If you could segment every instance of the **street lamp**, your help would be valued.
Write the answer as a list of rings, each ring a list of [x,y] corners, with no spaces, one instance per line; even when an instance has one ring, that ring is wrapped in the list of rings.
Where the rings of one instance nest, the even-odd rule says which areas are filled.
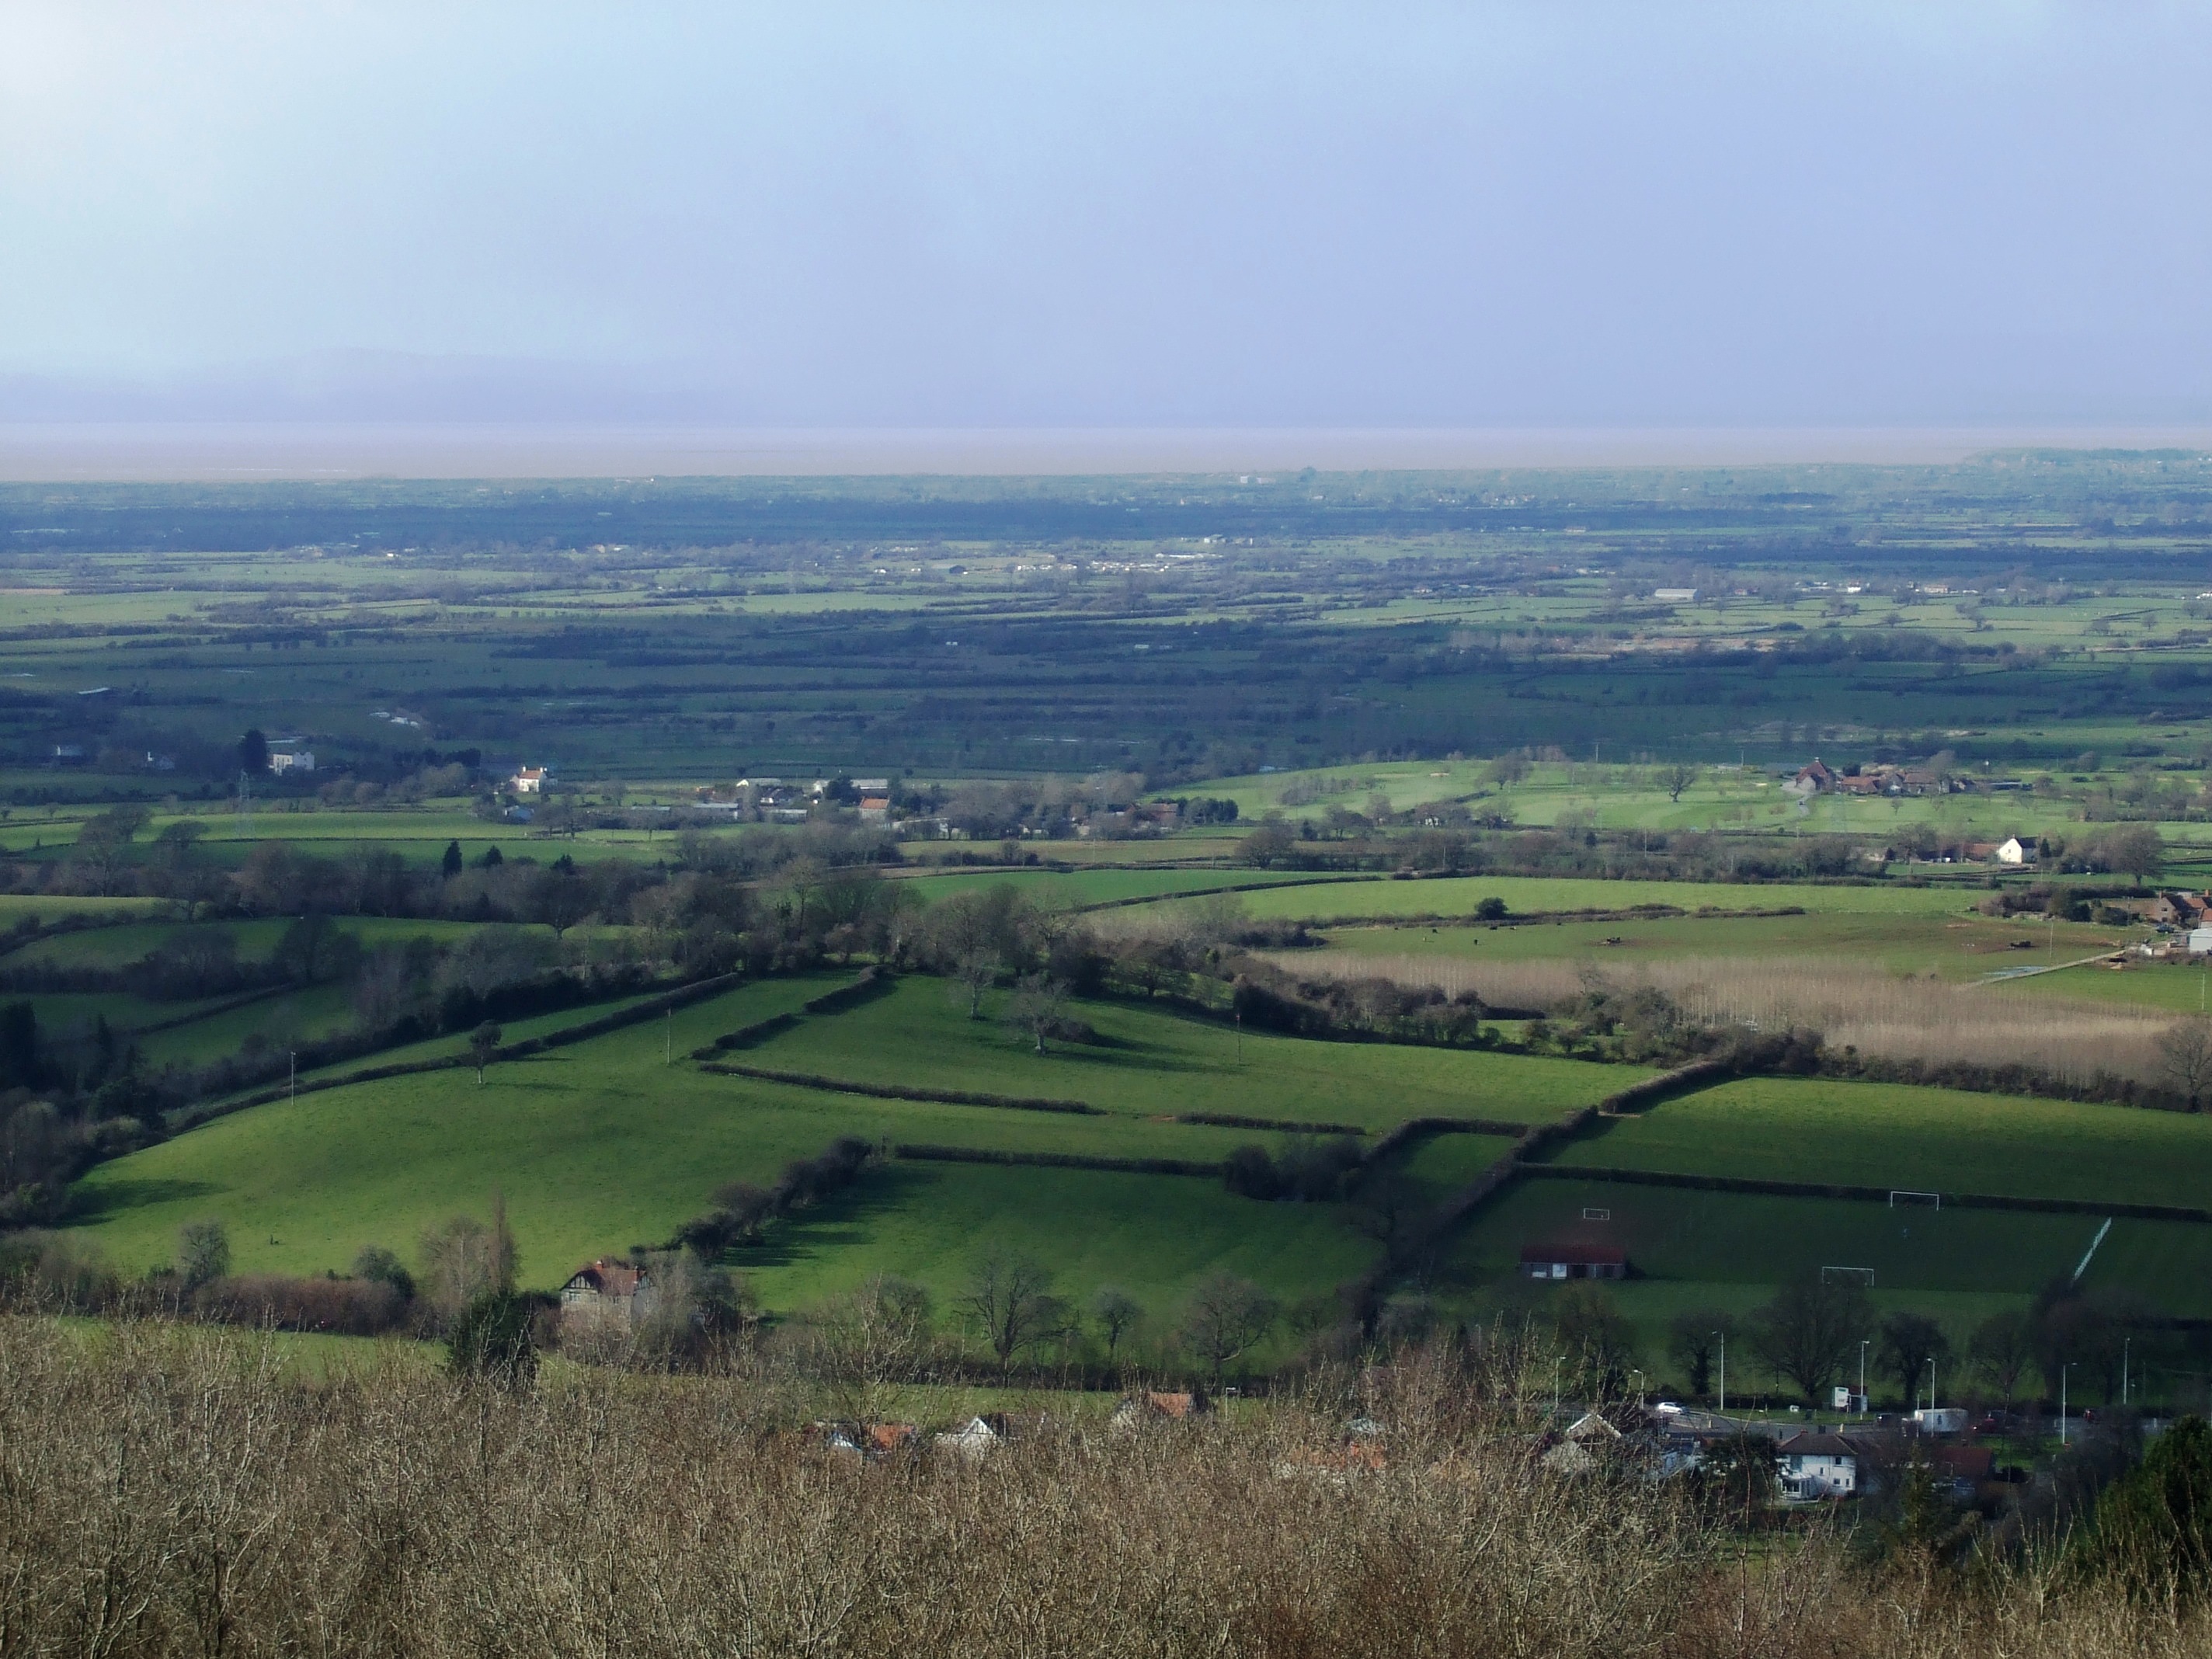
[[[1863,1414],[1866,1397],[1866,1356],[1870,1340],[1863,1340],[1858,1343],[1859,1355],[1857,1409],[1853,1414]]]
[[[1644,1386],[1644,1374],[1640,1368],[1632,1368],[1632,1373],[1637,1379],[1638,1402],[1639,1412],[1644,1408],[1645,1390]]]

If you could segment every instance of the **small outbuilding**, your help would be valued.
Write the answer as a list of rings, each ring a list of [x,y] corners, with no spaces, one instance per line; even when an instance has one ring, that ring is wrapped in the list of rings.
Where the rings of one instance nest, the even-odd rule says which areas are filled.
[[[1625,1251],[1616,1246],[1577,1243],[1548,1243],[1526,1245],[1520,1251],[1520,1272],[1526,1277],[1537,1279],[1560,1280],[1583,1279],[1619,1279],[1626,1278],[1628,1263]]]

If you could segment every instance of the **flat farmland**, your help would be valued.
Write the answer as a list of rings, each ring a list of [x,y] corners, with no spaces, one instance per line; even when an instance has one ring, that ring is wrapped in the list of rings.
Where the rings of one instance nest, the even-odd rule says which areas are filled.
[[[1909,1086],[1807,1079],[1752,1078],[1676,1099],[1559,1149],[1549,1162],[1762,1179],[1889,1188],[1923,1188],[2018,1196],[2199,1207],[2212,1200],[2212,1119],[2198,1115]]]
[[[1484,898],[1502,898],[1511,912],[1525,915],[1589,910],[1620,911],[1646,904],[1736,912],[1796,907],[1825,915],[1962,915],[1987,893],[1985,889],[1867,884],[1719,884],[1567,878],[1455,877],[1417,879],[1369,881],[1248,895],[1247,908],[1256,919],[1316,921],[1369,916],[1468,916]]]
[[[1513,1278],[1522,1245],[1573,1239],[1623,1248],[1639,1279],[1767,1286],[1831,1265],[1872,1269],[1875,1290],[2030,1293],[2053,1278],[2070,1275],[2101,1224],[2095,1217],[1887,1206],[1875,1202],[1690,1191],[1608,1182],[1540,1179],[1522,1180],[1473,1218],[1451,1252],[1451,1269],[1472,1283]],[[2154,1247],[2212,1265],[2212,1225],[2123,1220],[2115,1222],[2107,1249],[2124,1228]],[[1587,1212],[1605,1212],[1607,1220],[1584,1219]]]
[[[1304,1040],[1247,1031],[1241,1039],[1227,1026],[1124,1003],[1084,1003],[1075,1010],[1104,1040],[1097,1044],[1057,1042],[1042,1057],[996,1018],[1006,1004],[1003,993],[986,997],[987,1018],[971,1021],[945,981],[916,977],[834,1018],[811,1019],[732,1058],[746,1064],[886,1085],[908,1083],[985,1092],[1078,1098],[1114,1112],[1142,1115],[1207,1112],[1383,1129],[1412,1116],[1462,1116],[1530,1123],[1552,1120],[1650,1075],[1639,1068],[1449,1049]]]
[[[1034,902],[1047,906],[1101,905],[1218,891],[1225,888],[1256,888],[1316,881],[1310,875],[1237,869],[1211,871],[1103,868],[1071,872],[1012,870],[988,871],[913,872],[902,878],[930,903],[962,892],[1008,886]]]
[[[994,1244],[1031,1254],[1053,1267],[1060,1291],[1082,1306],[1094,1291],[1110,1285],[1128,1292],[1146,1308],[1152,1336],[1173,1320],[1176,1303],[1199,1277],[1219,1269],[1251,1279],[1286,1300],[1326,1291],[1365,1269],[1378,1247],[1350,1226],[1342,1206],[1261,1202],[1231,1194],[1217,1180],[1053,1169],[902,1162],[869,1174],[857,1188],[784,1228],[764,1248],[732,1255],[771,1307],[802,1307],[854,1286],[876,1272],[890,1271],[923,1284],[947,1312],[983,1249]]]
[[[237,1112],[96,1170],[76,1188],[75,1224],[119,1262],[140,1268],[165,1259],[184,1220],[216,1215],[231,1228],[239,1271],[313,1273],[344,1267],[366,1243],[409,1250],[419,1232],[459,1210],[482,1212],[495,1188],[507,1194],[532,1285],[556,1285],[577,1261],[664,1238],[726,1181],[769,1182],[788,1159],[812,1156],[841,1134],[1020,1152],[1213,1161],[1248,1140],[1280,1144],[1281,1136],[1120,1115],[1082,1116],[880,1099],[707,1073],[683,1062],[664,1064],[665,1043],[681,1054],[724,1031],[792,1008],[825,983],[770,980],[655,1021],[492,1068],[482,1085],[466,1067],[352,1085]],[[1099,1191],[1143,1206],[1149,1176],[1115,1174]],[[1260,1224],[1295,1208],[1239,1201],[1225,1212]],[[1061,1224],[1048,1206],[1028,1224],[1043,1235]],[[835,1026],[850,1015],[811,1017],[801,1026]],[[1176,1191],[1220,1188],[1178,1177]],[[1037,1170],[989,1170],[1010,1181]],[[872,1257],[876,1267],[900,1270],[896,1261]]]

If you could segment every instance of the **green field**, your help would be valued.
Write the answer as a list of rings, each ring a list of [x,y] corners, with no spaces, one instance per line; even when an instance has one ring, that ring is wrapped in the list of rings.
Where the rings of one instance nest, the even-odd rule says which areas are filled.
[[[1871,1268],[1875,1291],[2030,1293],[2055,1277],[2069,1276],[2098,1231],[2100,1218],[1953,1208],[1891,1207],[1878,1202],[1699,1192],[1588,1181],[1533,1179],[1522,1181],[1480,1213],[1462,1237],[1452,1257],[1453,1270],[1474,1284],[1511,1279],[1522,1245],[1577,1238],[1624,1248],[1638,1279],[1674,1283],[1770,1286],[1778,1279],[1839,1267]],[[2189,1224],[2118,1220],[2094,1265],[2104,1277],[2103,1253],[2131,1235],[2143,1246],[2212,1265],[2212,1228]],[[2212,1294],[2177,1273],[2175,1313],[2212,1304]],[[1607,1220],[1583,1219],[1589,1209],[1610,1212]]]
[[[1832,885],[1733,884],[1505,877],[1467,877],[1369,881],[1245,895],[1246,908],[1255,919],[1327,921],[1335,918],[1470,915],[1485,897],[1502,898],[1510,912],[1522,915],[1594,910],[1623,910],[1646,904],[1736,912],[1796,907],[1823,914],[1888,916],[1963,915],[1987,891],[1945,886],[1907,887],[1900,884]]]
[[[1076,907],[1113,904],[1136,900],[1216,891],[1228,887],[1248,888],[1316,881],[1313,876],[1291,872],[1268,872],[1245,868],[1200,871],[1109,868],[1066,872],[1012,870],[910,873],[907,878],[922,897],[931,902],[958,892],[1008,885],[1039,905]]]
[[[1633,1068],[1437,1048],[1307,1041],[1231,1030],[1223,1024],[1126,1004],[1085,1003],[1079,1012],[1106,1041],[1100,1044],[1056,1043],[1042,1057],[994,1018],[970,1022],[944,981],[918,977],[903,980],[889,994],[830,1020],[810,1020],[737,1057],[749,1064],[889,1085],[910,1081],[999,1093],[1077,1098],[1117,1113],[1147,1115],[1202,1112],[1383,1128],[1412,1116],[1464,1116],[1534,1123],[1593,1103],[1650,1073]],[[986,1000],[988,1014],[1003,1006],[996,994]]]
[[[1923,1188],[2008,1195],[2199,1206],[2212,1200],[2212,1119],[2199,1115],[1892,1085],[1753,1077],[1679,1098],[1560,1149],[1552,1162],[1884,1188]]]
[[[798,1004],[839,978],[760,981],[659,1021],[494,1068],[481,1087],[466,1069],[363,1083],[237,1113],[97,1170],[78,1187],[79,1224],[122,1264],[142,1267],[164,1259],[183,1220],[212,1213],[231,1225],[240,1271],[313,1272],[343,1265],[367,1242],[409,1249],[419,1231],[459,1208],[482,1210],[494,1188],[506,1193],[532,1284],[556,1283],[579,1260],[663,1237],[727,1180],[769,1181],[789,1158],[812,1155],[839,1134],[1030,1152],[1212,1160],[1244,1141],[1280,1142],[1273,1133],[1164,1121],[1124,1094],[1117,1111],[1086,1117],[879,1099],[706,1073],[661,1058]],[[1261,1279],[1316,1287],[1355,1269],[1364,1247],[1333,1206],[1255,1204],[1193,1178],[902,1163],[871,1177],[851,1202],[782,1231],[757,1263],[774,1295],[800,1298],[878,1269],[943,1279],[967,1257],[985,1221],[1043,1242],[1089,1239],[1073,1256],[1082,1270],[1123,1255],[1115,1240],[1147,1239],[1151,1251],[1112,1276],[1165,1291],[1222,1259],[1267,1264]],[[942,1064],[906,1064],[902,1073],[932,1087],[1036,1084],[1037,1061],[994,1024],[970,1030],[932,982],[840,1014],[808,1017],[793,1035],[823,1033],[834,1054],[875,1052],[893,1037],[867,1017],[884,1010],[902,1024],[951,1032]],[[1115,1010],[1144,1071],[1158,1070],[1188,1023],[1142,1011]],[[1279,1045],[1318,1050],[1344,1086],[1361,1056],[1387,1062],[1367,1083],[1390,1079],[1390,1059],[1427,1052],[1319,1044]],[[1539,1076],[1556,1073],[1610,1082],[1613,1072],[1563,1063],[1521,1062]],[[1504,1143],[1451,1136],[1486,1163]],[[1083,1194],[1089,1218],[1070,1234],[1066,1206]]]

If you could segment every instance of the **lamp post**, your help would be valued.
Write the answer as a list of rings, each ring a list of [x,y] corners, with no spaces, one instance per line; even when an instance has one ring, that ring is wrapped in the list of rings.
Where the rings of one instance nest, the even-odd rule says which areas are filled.
[[[1643,1409],[1644,1403],[1644,1374],[1640,1368],[1632,1368],[1632,1374],[1636,1379],[1637,1386],[1638,1405],[1640,1413]]]
[[[1869,1340],[1863,1339],[1859,1343],[1858,1391],[1856,1403],[1856,1409],[1851,1415],[1863,1414],[1866,1395],[1866,1358]]]

